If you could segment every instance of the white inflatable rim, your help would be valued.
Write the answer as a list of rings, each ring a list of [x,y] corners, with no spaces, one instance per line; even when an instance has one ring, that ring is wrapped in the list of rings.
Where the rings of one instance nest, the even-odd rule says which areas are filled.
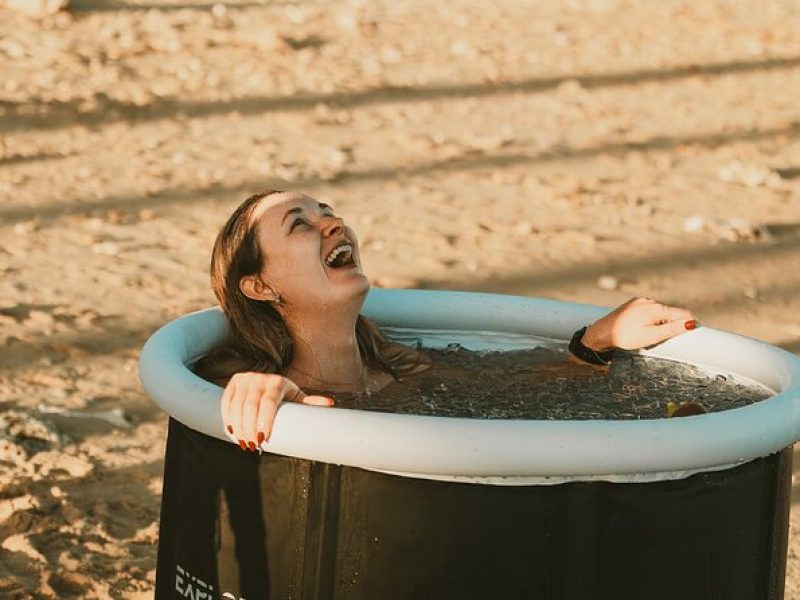
[[[677,419],[564,421],[534,420],[485,420],[397,414],[285,404],[279,409],[270,443],[263,445],[263,450],[294,457],[430,479],[511,485],[588,480],[636,482],[681,478],[702,471],[719,470],[779,451],[800,439],[800,357],[755,339],[703,326],[658,346],[645,354],[695,364],[756,380],[774,390],[777,395],[753,405],[726,411]],[[481,339],[502,340],[507,347],[534,345],[536,338],[566,339],[577,329],[607,313],[609,308],[546,299],[466,292],[378,289],[370,291],[362,313],[386,328],[455,331],[481,346]],[[167,324],[152,335],[140,354],[140,376],[147,394],[168,413],[191,428],[229,442],[217,408],[222,389],[194,375],[188,367],[226,337],[227,323],[218,307],[187,314]]]

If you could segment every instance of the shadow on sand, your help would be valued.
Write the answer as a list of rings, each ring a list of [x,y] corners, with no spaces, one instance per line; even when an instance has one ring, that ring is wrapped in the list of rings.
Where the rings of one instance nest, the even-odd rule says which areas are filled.
[[[84,13],[107,12],[153,11],[210,11],[216,6],[222,6],[227,10],[240,10],[254,8],[262,8],[270,6],[279,6],[291,4],[298,4],[298,2],[289,0],[279,0],[212,2],[184,2],[178,3],[156,2],[148,2],[134,3],[117,0],[72,0],[69,5],[70,12],[80,14]]]
[[[695,77],[712,77],[795,68],[800,66],[800,57],[785,57],[762,60],[747,60],[682,66],[660,69],[641,69],[617,73],[570,75],[532,78],[516,81],[462,84],[437,84],[415,87],[387,87],[364,90],[359,92],[342,92],[330,94],[300,94],[283,97],[252,97],[229,101],[182,101],[174,99],[163,99],[143,107],[115,100],[103,94],[95,94],[96,106],[86,111],[79,109],[84,100],[73,100],[60,102],[0,102],[0,132],[67,127],[77,125],[93,127],[122,120],[134,123],[166,119],[195,118],[236,112],[245,116],[275,111],[291,111],[304,110],[323,104],[339,108],[355,108],[369,105],[429,101],[450,98],[475,98],[507,94],[529,94],[549,91],[564,83],[573,81],[588,89],[637,85],[653,82],[666,82]]]
[[[516,153],[468,153],[459,157],[418,163],[407,166],[388,166],[356,171],[343,171],[334,180],[352,182],[382,180],[398,180],[470,170],[503,168],[512,166],[582,159],[606,155],[624,155],[631,152],[666,151],[690,144],[713,148],[744,141],[755,141],[780,136],[790,138],[800,137],[800,121],[784,127],[759,130],[752,129],[716,132],[682,136],[658,136],[639,141],[616,141],[585,147],[555,147],[536,154]],[[0,208],[0,220],[17,221],[35,218],[41,221],[48,221],[62,216],[114,209],[128,210],[186,204],[211,200],[215,201],[234,200],[246,190],[253,191],[271,188],[280,189],[287,187],[312,189],[316,186],[333,183],[317,174],[289,182],[266,178],[248,181],[232,186],[219,186],[200,189],[177,188],[164,190],[151,196],[114,196],[94,201],[76,199],[29,206],[8,206]]]

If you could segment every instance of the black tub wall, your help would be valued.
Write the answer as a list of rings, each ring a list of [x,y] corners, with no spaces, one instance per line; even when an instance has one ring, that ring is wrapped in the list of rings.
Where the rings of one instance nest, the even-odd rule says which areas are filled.
[[[791,449],[724,471],[698,474],[682,480],[642,484],[582,482],[548,486],[493,486],[420,480],[266,454],[243,453],[237,446],[200,434],[171,419],[166,459],[156,587],[156,598],[314,599],[527,598],[542,600],[619,599],[776,600],[783,598],[791,479]]]

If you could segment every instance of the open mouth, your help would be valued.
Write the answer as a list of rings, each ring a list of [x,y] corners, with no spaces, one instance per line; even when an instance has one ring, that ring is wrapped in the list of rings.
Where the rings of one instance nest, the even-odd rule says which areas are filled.
[[[325,265],[334,269],[338,269],[355,265],[353,247],[349,242],[343,242],[334,248],[325,259]]]

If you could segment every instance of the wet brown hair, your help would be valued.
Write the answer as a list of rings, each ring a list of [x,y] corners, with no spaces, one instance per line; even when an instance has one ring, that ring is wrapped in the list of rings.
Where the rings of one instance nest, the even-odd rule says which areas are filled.
[[[225,344],[199,360],[194,371],[203,378],[217,382],[228,379],[235,373],[249,371],[280,374],[292,361],[293,344],[282,318],[272,303],[250,299],[240,290],[239,283],[242,277],[259,273],[262,269],[263,257],[257,238],[256,226],[252,218],[253,212],[263,198],[283,191],[270,190],[251,195],[234,211],[217,236],[212,253],[210,271],[212,289],[229,323],[229,337]],[[390,343],[372,322],[359,314],[356,324],[356,339],[361,356],[367,365],[384,369],[399,379],[396,366],[392,365]]]

